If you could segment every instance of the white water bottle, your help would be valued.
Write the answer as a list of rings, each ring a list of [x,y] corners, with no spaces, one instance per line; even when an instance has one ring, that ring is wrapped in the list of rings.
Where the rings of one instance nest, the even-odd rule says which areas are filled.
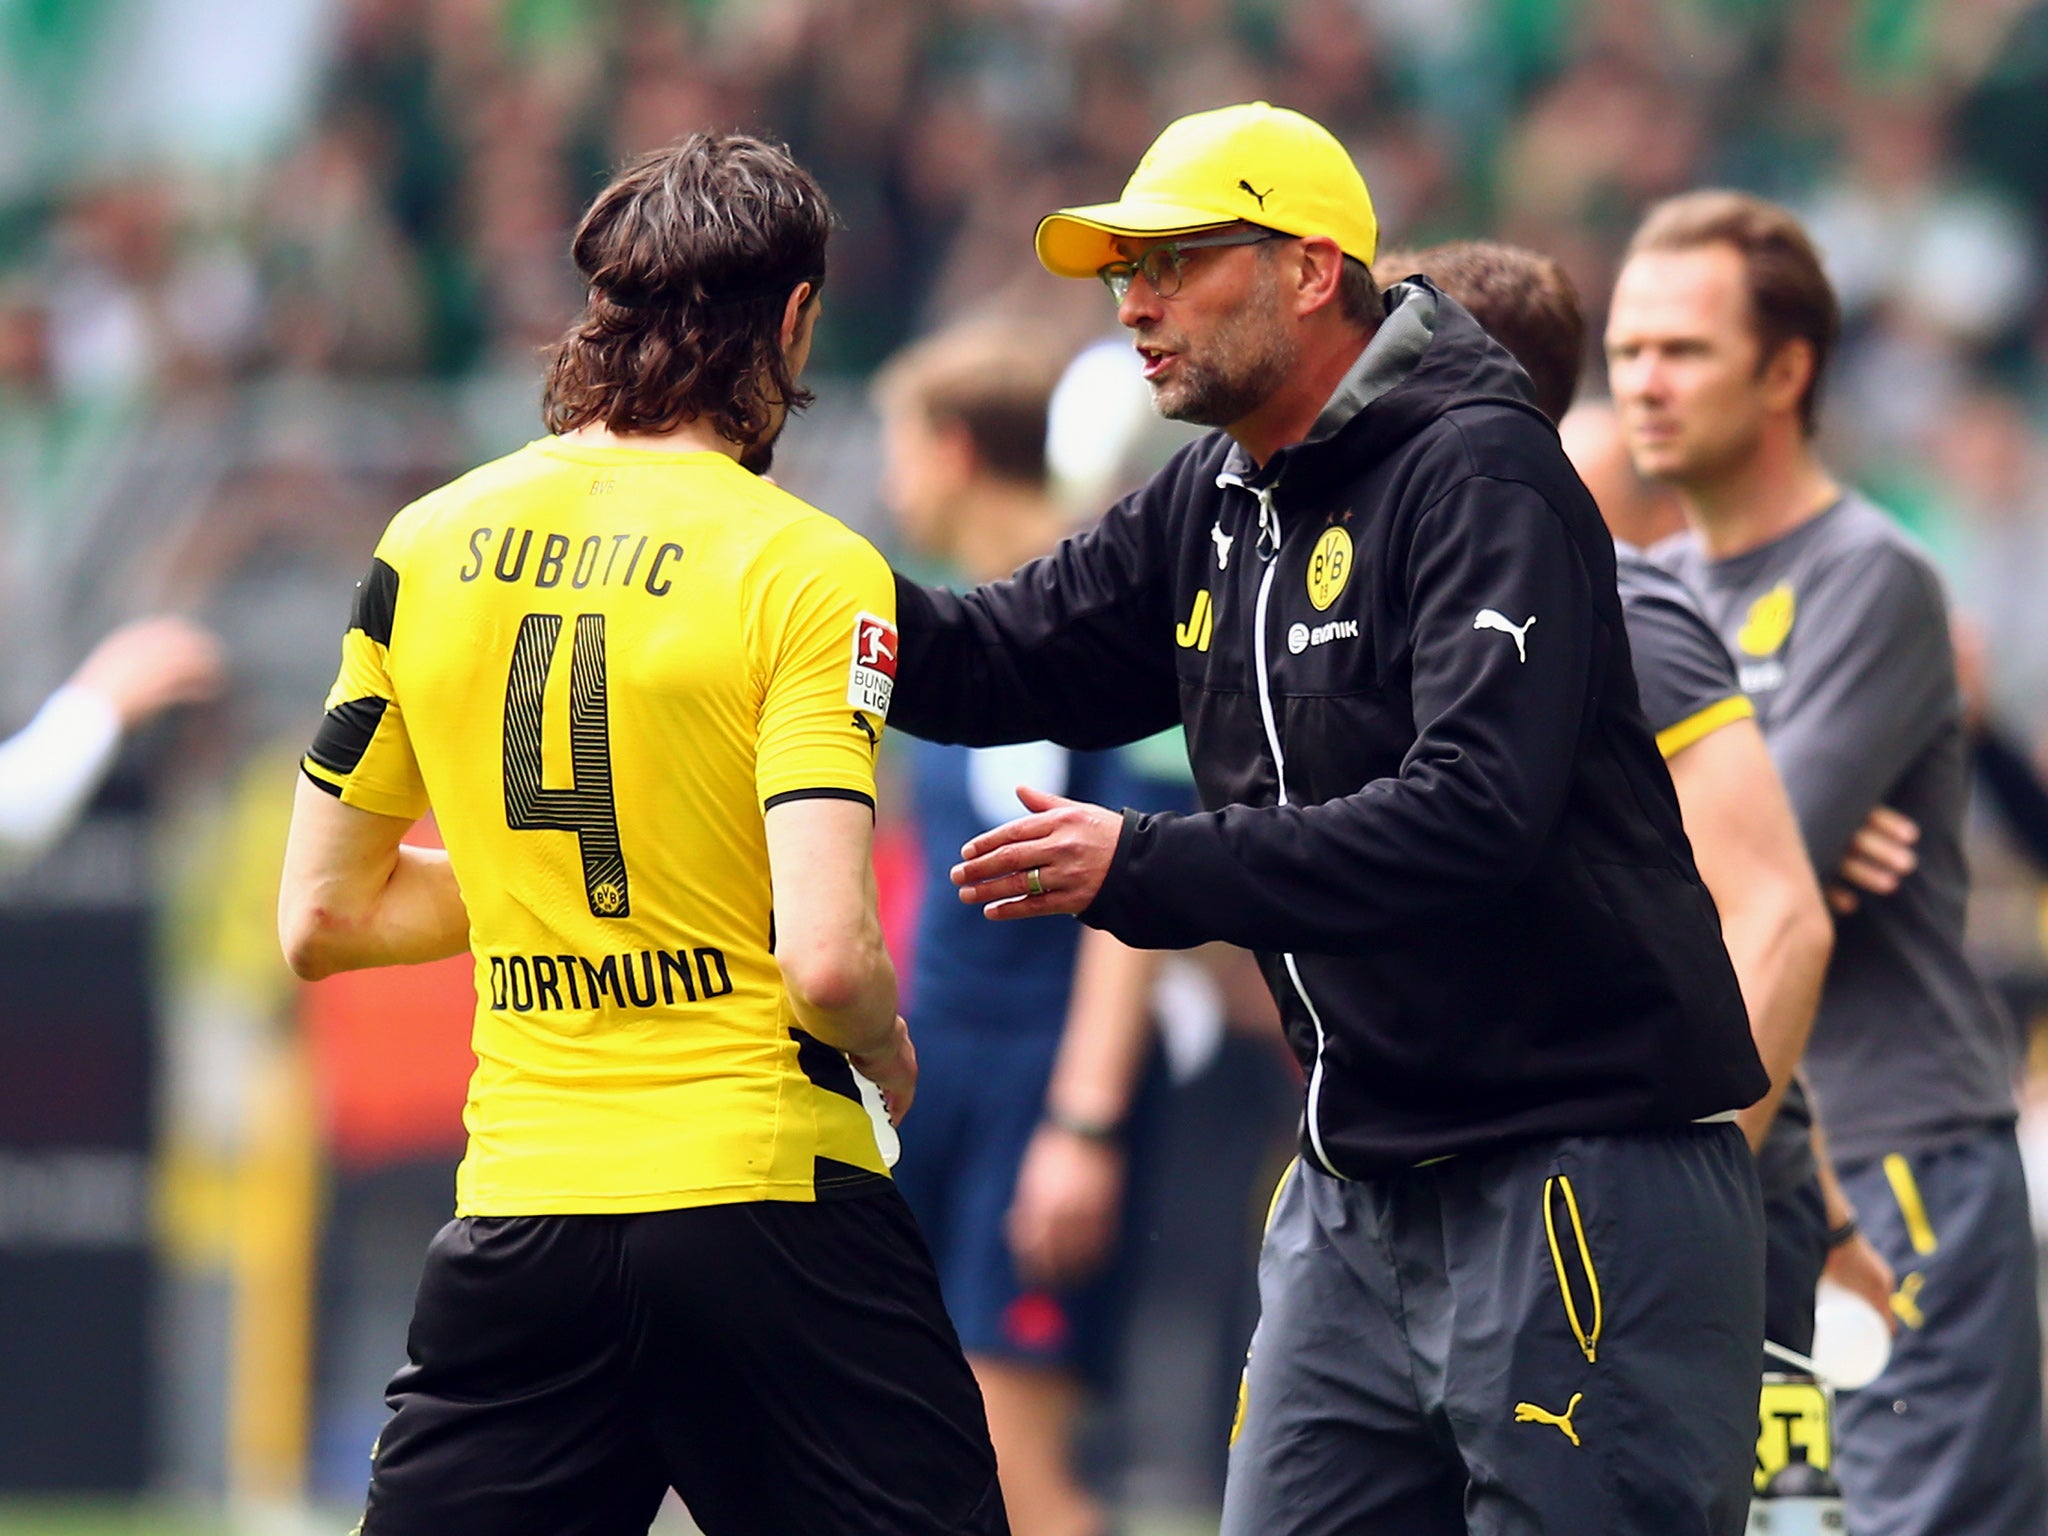
[[[897,1131],[891,1123],[882,1094],[878,1086],[855,1068],[853,1074],[861,1095],[861,1100],[871,1119],[879,1153],[885,1166],[893,1169],[900,1156],[901,1146]]]

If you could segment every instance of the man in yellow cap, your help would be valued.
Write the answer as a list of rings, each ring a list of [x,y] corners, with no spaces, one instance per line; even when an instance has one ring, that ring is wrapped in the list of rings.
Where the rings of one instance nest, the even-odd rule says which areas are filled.
[[[1367,188],[1347,153],[1324,129],[1297,113],[1259,103],[1192,115],[1171,125],[1144,157],[1119,202],[1060,211],[1040,222],[1036,248],[1044,266],[1059,277],[1101,277],[1118,299],[1122,321],[1139,331],[1138,348],[1159,410],[1169,418],[1219,427],[1262,416],[1245,445],[1255,458],[1299,436],[1358,355],[1358,337],[1377,326],[1381,314],[1370,270],[1378,227]],[[1252,259],[1235,252],[1237,246],[1267,246],[1299,235],[1302,254],[1318,282],[1334,282],[1334,294],[1289,326],[1273,326],[1256,306],[1225,304],[1200,349],[1190,344],[1199,294],[1179,303],[1184,275],[1202,264],[1250,269]],[[1133,325],[1131,306],[1160,299],[1157,323]],[[1262,281],[1280,277],[1267,248],[1257,269]],[[1140,268],[1130,257],[1143,259],[1144,290],[1135,292]]]
[[[1162,413],[1219,428],[1056,552],[963,597],[897,580],[901,647],[894,718],[914,734],[979,745],[1032,738],[1102,748],[1184,723],[1205,811],[1139,816],[1020,788],[1027,814],[966,844],[954,883],[997,920],[1068,912],[1140,948],[1228,941],[1257,951],[1306,1079],[1300,1159],[1275,1197],[1223,1517],[1224,1536],[1582,1532],[1734,1536],[1746,1522],[1762,1318],[1762,1228],[1754,1164],[1733,1118],[1768,1082],[1631,673],[1611,540],[1514,360],[1427,281],[1374,289],[1375,223],[1367,190],[1342,146],[1300,115],[1257,103],[1186,117],[1165,129],[1116,203],[1057,212],[1039,226],[1040,259],[1056,274],[1099,276],[1115,295]]]

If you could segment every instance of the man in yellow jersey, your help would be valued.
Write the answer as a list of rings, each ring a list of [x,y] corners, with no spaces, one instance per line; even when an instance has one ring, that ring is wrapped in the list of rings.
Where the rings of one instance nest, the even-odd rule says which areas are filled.
[[[893,689],[896,637],[890,571],[866,541],[755,475],[801,390],[832,216],[818,185],[781,150],[743,136],[697,135],[628,167],[583,217],[571,250],[590,300],[554,355],[544,404],[551,435],[424,498],[395,517],[359,590],[328,712],[304,763],[279,910],[284,948],[302,976],[472,952],[479,1009],[456,1217],[432,1244],[362,1526],[369,1536],[644,1532],[670,1486],[710,1536],[1007,1532],[983,1410],[918,1232],[888,1176],[852,1067],[872,1078],[900,1117],[917,1074],[879,929],[870,860],[875,750]],[[432,805],[447,854],[401,847],[401,834]]]

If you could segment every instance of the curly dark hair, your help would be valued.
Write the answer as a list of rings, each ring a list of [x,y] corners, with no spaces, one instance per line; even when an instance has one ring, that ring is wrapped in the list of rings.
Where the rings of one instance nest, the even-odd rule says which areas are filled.
[[[699,133],[631,162],[596,198],[574,232],[570,255],[590,290],[584,312],[551,350],[543,401],[545,424],[556,434],[599,423],[613,432],[656,434],[702,418],[729,440],[748,447],[773,433],[778,408],[801,409],[814,398],[798,386],[781,343],[781,324],[788,298],[800,283],[821,287],[833,212],[819,184],[780,146],[741,134]]]

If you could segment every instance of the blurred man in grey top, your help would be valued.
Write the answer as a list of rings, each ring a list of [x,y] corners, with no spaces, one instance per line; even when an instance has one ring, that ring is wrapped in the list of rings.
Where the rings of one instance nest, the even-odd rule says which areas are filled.
[[[1692,532],[1659,552],[1692,586],[1738,663],[1817,869],[1830,878],[1857,853],[1860,829],[1885,806],[1919,825],[1918,869],[1890,895],[1864,898],[1842,921],[1806,1063],[1844,1183],[1868,1234],[1902,1277],[1892,1307],[1903,1325],[1886,1374],[1841,1402],[1836,1467],[1859,1536],[2038,1536],[2048,1525],[2041,1454],[2040,1340],[2025,1192],[2014,1137],[2013,1032],[1961,949],[1967,876],[1960,845],[1968,767],[1942,591],[1930,563],[1878,510],[1831,479],[1811,448],[1818,382],[1837,326],[1834,299],[1808,240],[1787,212],[1748,196],[1704,191],[1660,204],[1636,234],[1616,287],[1605,341],[1615,402],[1636,468],[1677,489]]]

